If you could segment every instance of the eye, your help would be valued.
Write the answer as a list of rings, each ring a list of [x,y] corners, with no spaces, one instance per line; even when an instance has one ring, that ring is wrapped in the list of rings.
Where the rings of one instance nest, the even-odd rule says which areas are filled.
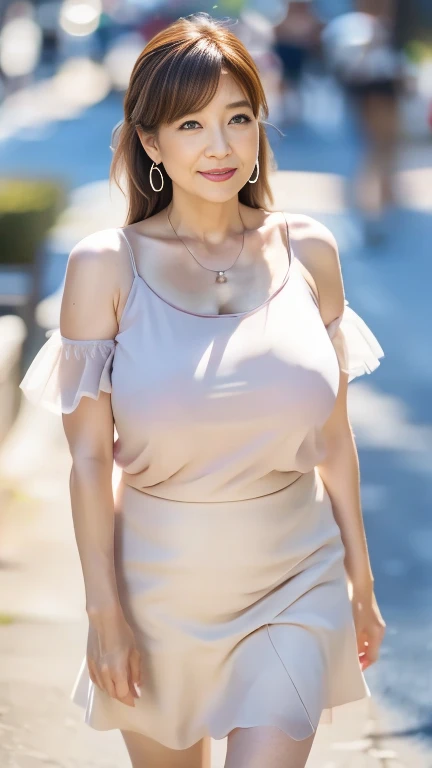
[[[194,120],[187,120],[183,124],[179,126],[179,130],[192,130],[198,125],[199,125],[198,121]],[[242,124],[251,122],[251,118],[245,114],[238,114],[234,115],[230,122],[234,120],[240,119],[242,121],[236,124]],[[192,125],[192,128],[185,127]]]
[[[198,124],[198,121],[194,120],[188,120],[179,127],[179,130],[183,130],[185,128],[183,127],[193,123]],[[188,130],[187,128],[186,130]]]
[[[244,114],[237,114],[230,120],[235,120],[238,118],[243,118],[241,119],[247,122],[247,123],[251,122],[251,118],[248,115]]]

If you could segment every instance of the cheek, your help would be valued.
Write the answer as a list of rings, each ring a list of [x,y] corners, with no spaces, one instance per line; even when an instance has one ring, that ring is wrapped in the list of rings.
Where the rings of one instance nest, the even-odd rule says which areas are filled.
[[[164,152],[164,165],[168,173],[173,180],[185,182],[186,175],[192,173],[195,168],[199,168],[199,162],[202,152],[201,142],[193,137],[188,137],[187,140],[180,137],[172,142],[168,150]]]
[[[259,142],[259,138],[258,129],[253,126],[249,126],[242,131],[238,131],[230,137],[231,146],[236,155],[246,164],[248,164],[256,160],[258,154]]]

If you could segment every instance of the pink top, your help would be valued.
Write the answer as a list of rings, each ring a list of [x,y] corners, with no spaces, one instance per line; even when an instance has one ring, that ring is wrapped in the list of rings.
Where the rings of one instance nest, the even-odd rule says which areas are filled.
[[[138,273],[129,242],[134,278],[116,337],[106,340],[76,340],[64,338],[57,328],[33,360],[20,386],[29,399],[58,413],[74,411],[83,395],[96,399],[100,391],[110,392],[117,436],[114,447],[115,462],[123,471],[123,482],[149,494],[179,501],[233,501],[254,498],[282,489],[321,462],[325,454],[321,431],[334,406],[339,386],[339,366],[353,377],[374,371],[384,353],[374,335],[346,301],[344,314],[325,327],[315,298],[301,270],[295,254],[291,254],[283,283],[267,300],[253,310],[222,315],[200,314],[184,310],[163,299]]]

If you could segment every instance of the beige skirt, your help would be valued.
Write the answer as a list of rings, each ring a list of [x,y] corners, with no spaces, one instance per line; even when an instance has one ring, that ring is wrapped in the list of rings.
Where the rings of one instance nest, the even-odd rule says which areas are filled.
[[[316,468],[282,490],[253,499],[223,503],[179,502],[151,496],[121,482],[116,492],[115,556],[119,594],[125,614],[134,630],[142,656],[142,695],[133,708],[114,700],[90,681],[85,655],[70,697],[85,710],[84,721],[96,730],[121,729],[136,731],[174,749],[185,749],[207,735],[221,740],[235,727],[275,725],[297,740],[308,738],[320,724],[332,722],[332,709],[371,695],[359,663],[355,630],[344,564],[344,547],[327,492]]]

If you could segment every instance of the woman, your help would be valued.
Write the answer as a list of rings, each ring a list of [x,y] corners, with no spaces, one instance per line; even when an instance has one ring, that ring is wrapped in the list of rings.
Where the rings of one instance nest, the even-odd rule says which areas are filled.
[[[36,357],[20,385],[29,398],[61,413],[73,461],[70,486],[74,526],[84,577],[89,628],[87,652],[71,696],[85,711],[85,722],[95,729],[121,729],[134,768],[209,766],[209,736],[228,739],[226,768],[305,766],[318,723],[331,720],[331,708],[370,695],[362,671],[377,659],[385,626],[376,603],[360,508],[357,455],[346,409],[347,380],[376,367],[383,353],[375,337],[345,302],[337,246],[329,230],[312,218],[266,210],[270,153],[262,121],[268,107],[253,60],[241,43],[224,25],[202,13],[176,22],[150,40],[134,66],[124,104],[125,118],[116,148],[112,172],[115,179],[125,173],[129,207],[126,227],[102,230],[79,241],[69,257],[59,326]],[[112,483],[113,460],[124,471],[116,489]]]

